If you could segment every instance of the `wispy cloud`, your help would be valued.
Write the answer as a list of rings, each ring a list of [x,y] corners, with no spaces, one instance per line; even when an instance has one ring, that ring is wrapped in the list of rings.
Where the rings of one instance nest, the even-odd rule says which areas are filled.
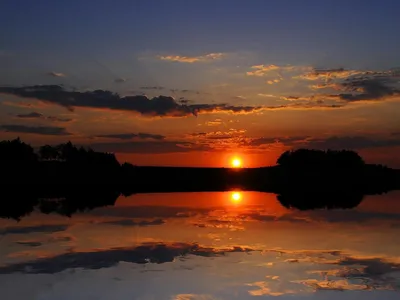
[[[120,153],[139,153],[150,154],[173,153],[179,153],[197,151],[209,151],[213,150],[207,145],[204,145],[196,143],[184,141],[159,141],[139,141],[117,142],[92,143],[88,146],[98,151]]]
[[[301,71],[313,70],[312,69],[311,67],[303,66],[293,66],[289,65],[283,66],[279,66],[271,64],[272,65],[266,65],[260,64],[262,65],[255,65],[251,67],[252,70],[245,73],[249,76],[255,76],[260,77],[268,75],[272,73],[272,72],[278,74],[279,76],[279,72]]]
[[[299,76],[298,78],[310,80],[327,80],[335,78],[346,78],[351,76],[365,74],[367,75],[373,72],[354,70],[347,70],[343,68],[337,68],[335,69],[314,69],[309,72],[306,73]]]
[[[277,96],[270,94],[261,93],[257,94],[258,96],[263,97],[272,98],[277,97]]]
[[[49,72],[48,74],[49,76],[58,77],[65,77],[67,76],[63,73],[59,72]]]
[[[279,82],[283,80],[280,79],[276,79],[272,80],[268,80],[267,83],[268,84],[272,85],[273,84],[279,83]]]
[[[164,90],[165,88],[161,86],[143,86],[141,87],[140,88],[140,89],[145,90]]]
[[[234,129],[232,128],[226,131],[222,131],[202,132],[194,133],[190,134],[190,137],[194,137],[197,139],[199,138],[203,139],[216,140],[225,139],[229,139],[235,137],[240,136],[246,133],[246,130],[242,129]]]
[[[32,113],[22,114],[17,114],[16,116],[17,118],[28,119],[39,119],[48,120],[54,122],[69,122],[73,120],[70,118],[64,118],[53,116],[46,116],[40,113],[36,112],[30,112]]]
[[[56,224],[52,225],[44,225],[22,226],[17,226],[7,227],[1,230],[0,229],[0,234],[4,235],[9,234],[20,234],[41,233],[52,233],[57,232],[64,231],[68,229],[68,225],[60,224]]]
[[[214,119],[216,120],[206,122],[205,125],[210,126],[218,126],[223,124],[222,120],[220,119]]]
[[[128,79],[124,78],[119,77],[121,78],[117,78],[113,81],[116,83],[123,83],[127,81],[127,80]]]
[[[41,114],[36,112],[30,112],[32,113],[22,114],[17,114],[16,117],[20,118],[35,119],[37,118],[41,118],[45,117]]]
[[[400,139],[395,137],[396,138],[375,138],[363,136],[332,136],[325,138],[317,138],[309,139],[305,144],[308,148],[323,149],[353,149],[355,150],[365,148],[387,147],[392,146],[400,146]]]
[[[165,139],[165,136],[157,134],[141,133],[122,133],[118,134],[114,134],[98,135],[94,137],[103,138],[116,139],[125,140],[136,139],[134,138],[141,139],[148,139],[161,140]]]
[[[63,136],[72,135],[64,127],[42,126],[29,126],[13,124],[7,124],[3,125],[0,125],[0,130],[2,130],[8,132],[20,133],[35,134],[44,135]]]
[[[364,136],[336,136],[318,137],[306,136],[272,137],[244,138],[240,144],[244,147],[260,147],[276,145],[278,143],[285,147],[294,148],[300,148],[321,149],[325,150],[330,149],[335,150],[348,149],[357,150],[369,148],[400,146],[400,139],[395,135],[384,138],[380,138]]]
[[[185,63],[206,62],[207,62],[220,59],[224,57],[226,55],[223,53],[209,53],[209,54],[198,56],[186,56],[174,55],[162,56],[158,56],[158,58],[162,60],[178,62]]]

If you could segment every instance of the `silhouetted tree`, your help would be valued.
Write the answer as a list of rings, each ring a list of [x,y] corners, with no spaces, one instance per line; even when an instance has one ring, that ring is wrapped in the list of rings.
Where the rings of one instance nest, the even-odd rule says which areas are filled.
[[[9,141],[0,141],[0,161],[4,163],[4,162],[8,162],[12,161],[13,164],[17,162],[23,163],[32,162],[37,162],[37,156],[34,152],[34,149],[29,145],[21,141],[20,138]]]
[[[60,157],[59,152],[57,148],[49,145],[44,145],[39,148],[39,154],[41,159],[48,160],[54,160],[59,158]]]
[[[359,168],[365,165],[365,163],[361,157],[356,152],[347,150],[342,150],[338,151],[330,150],[325,151],[321,150],[297,149],[298,150],[286,151],[277,159],[277,164],[284,167],[295,168],[321,169],[340,168]]]

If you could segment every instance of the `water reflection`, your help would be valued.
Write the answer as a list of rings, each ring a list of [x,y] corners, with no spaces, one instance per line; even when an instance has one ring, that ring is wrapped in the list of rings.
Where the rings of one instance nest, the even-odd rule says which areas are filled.
[[[394,192],[379,196],[367,196],[356,204],[344,196],[342,209],[326,205],[316,210],[301,210],[294,208],[293,199],[288,206],[278,195],[255,192],[233,191],[222,193],[183,193],[134,195],[127,197],[120,196],[113,204],[87,210],[76,201],[61,199],[39,199],[32,212],[19,220],[0,219],[0,293],[6,299],[245,299],[275,296],[283,298],[297,296],[337,299],[336,291],[346,291],[339,296],[345,299],[374,298],[398,299],[400,287],[400,246],[397,241],[400,230],[400,192]],[[84,202],[91,201],[80,198]]]
[[[33,194],[28,190],[18,190],[11,194],[6,194],[5,200],[0,205],[0,218],[10,218],[18,220],[28,215],[34,211],[39,211],[45,214],[56,213],[61,215],[70,217],[74,214],[92,210],[99,207],[110,206],[114,205],[117,200],[120,196],[120,192],[116,189],[105,187],[99,189],[86,187],[85,189],[72,189],[54,192],[50,191],[44,195],[37,195]],[[347,191],[334,190],[325,192],[317,191],[297,191],[288,189],[279,193],[276,198],[283,207],[301,210],[326,209],[336,209],[355,208],[363,201],[365,194],[359,191]],[[234,190],[228,193],[232,204],[240,204],[244,199],[244,195],[248,193],[238,190]],[[187,200],[194,201],[197,205],[197,201],[207,193],[204,192],[200,193],[185,193]],[[266,200],[271,194],[267,193],[260,193]],[[172,196],[180,193],[171,193]],[[139,197],[147,197],[142,195]]]

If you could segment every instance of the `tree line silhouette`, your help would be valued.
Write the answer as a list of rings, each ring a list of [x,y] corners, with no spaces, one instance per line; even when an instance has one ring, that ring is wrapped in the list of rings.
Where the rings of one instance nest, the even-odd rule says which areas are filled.
[[[75,146],[70,142],[53,146],[47,145],[41,146],[36,153],[31,145],[27,145],[18,138],[13,140],[0,142],[0,161],[2,172],[4,176],[3,183],[12,184],[28,183],[33,184],[66,184],[109,183],[118,183],[121,166],[113,153],[107,153],[97,152],[89,148],[79,147]]]
[[[53,146],[45,145],[36,149],[18,139],[0,142],[1,191],[4,199],[0,205],[0,217],[10,217],[17,218],[29,213],[37,206],[44,213],[56,212],[68,216],[76,212],[105,205],[113,205],[120,194],[127,196],[135,193],[225,191],[233,189],[249,190],[276,193],[283,206],[301,209],[328,208],[351,208],[357,206],[362,200],[364,195],[382,193],[399,188],[400,172],[382,165],[367,164],[356,152],[347,150],[338,151],[301,149],[286,151],[277,159],[277,166],[235,170],[228,168],[141,167],[126,163],[120,164],[114,154],[98,152],[88,148],[78,147],[69,142]],[[59,199],[52,202],[43,202],[43,199]]]

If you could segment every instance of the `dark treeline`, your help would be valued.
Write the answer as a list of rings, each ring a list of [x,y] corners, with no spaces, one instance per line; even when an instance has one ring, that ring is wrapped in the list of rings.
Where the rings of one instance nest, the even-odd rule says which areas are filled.
[[[126,163],[120,164],[114,154],[97,152],[93,150],[75,146],[70,142],[54,146],[47,145],[40,147],[36,152],[31,146],[18,139],[0,142],[0,159],[2,196],[0,216],[17,218],[32,211],[33,207],[38,207],[43,213],[56,212],[67,216],[79,211],[105,205],[112,205],[120,194],[127,196],[134,193],[223,191],[237,189],[277,193],[281,205],[301,209],[326,208],[353,208],[361,202],[364,195],[384,193],[399,188],[399,171],[380,165],[367,164],[355,151],[326,151],[302,149],[284,152],[278,159],[277,166],[247,169],[210,168],[156,167],[140,167]],[[53,202],[42,199],[60,199]]]
[[[106,153],[96,152],[91,149],[79,148],[75,146],[70,142],[54,146],[47,145],[40,147],[36,153],[30,145],[22,142],[19,138],[11,141],[4,141],[0,142],[0,161],[2,177],[2,183],[9,184],[37,184],[41,185],[66,184],[108,183],[118,183],[119,177],[114,177],[120,175],[121,171],[121,167],[114,154]]]

